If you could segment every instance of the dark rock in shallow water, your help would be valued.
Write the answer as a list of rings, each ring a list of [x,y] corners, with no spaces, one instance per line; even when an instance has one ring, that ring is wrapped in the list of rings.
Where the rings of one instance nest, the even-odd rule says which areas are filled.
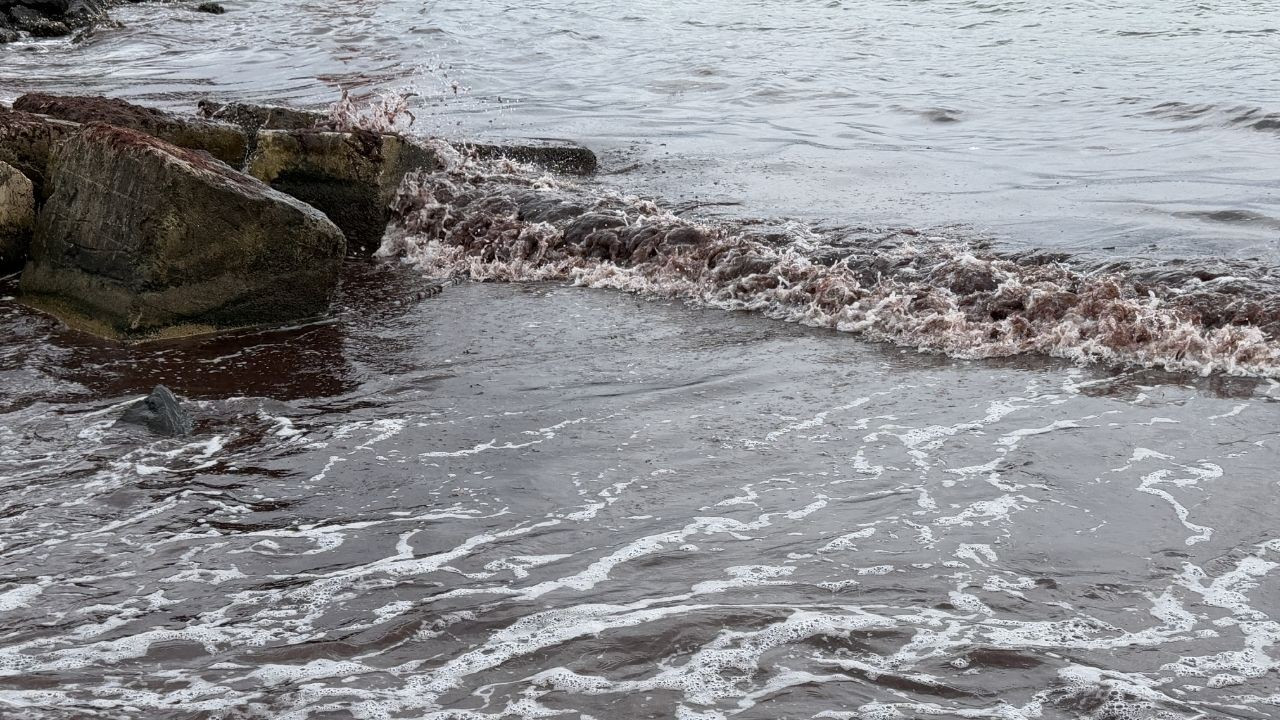
[[[14,110],[46,115],[63,120],[80,123],[99,122],[139,131],[183,148],[206,151],[219,160],[238,168],[244,161],[248,150],[246,133],[236,125],[195,118],[186,118],[155,109],[136,105],[115,98],[47,95],[41,92],[21,96],[13,105]]]
[[[43,16],[25,7],[17,7],[11,13],[14,23],[18,28],[27,32],[34,37],[59,37],[71,33],[71,27],[66,23]]]
[[[193,334],[226,328],[283,322],[315,316],[325,311],[334,290],[345,249],[343,234],[320,212],[222,164],[206,154],[184,149],[131,130],[93,123],[59,147],[49,163],[49,196],[38,216],[30,254],[20,285],[24,302],[53,313],[72,326],[106,337],[133,340]]]
[[[182,408],[178,399],[169,389],[162,385],[157,385],[149,396],[128,407],[120,418],[121,422],[143,426],[156,434],[175,437],[189,436],[194,426],[191,416]]]
[[[594,153],[587,148],[566,142],[546,140],[524,140],[518,143],[508,144],[458,144],[459,149],[472,152],[476,157],[483,159],[508,158],[520,162],[540,165],[561,173],[585,175],[594,173],[599,165]]]
[[[7,163],[0,161],[0,273],[8,273],[21,268],[26,258],[35,221],[35,196],[32,183],[27,177]]]
[[[202,2],[194,8],[198,12],[202,12],[212,14],[224,14],[226,11],[224,7],[218,3],[214,2]]]
[[[436,171],[442,164],[434,151],[398,136],[364,132],[334,132],[314,130],[265,130],[259,133],[256,147],[247,164],[247,172],[278,190],[301,200],[323,211],[346,235],[349,247],[353,252],[370,253],[378,249],[390,217],[390,204],[405,174],[415,170]]]
[[[73,30],[85,27],[105,18],[108,3],[103,0],[0,0],[0,17],[7,17],[12,27],[38,37],[52,37],[66,35]],[[0,28],[5,26],[0,22]]]
[[[52,152],[80,129],[79,125],[31,113],[6,110],[0,106],[0,160],[14,166],[32,181],[38,200],[45,196],[44,189],[48,162]]]

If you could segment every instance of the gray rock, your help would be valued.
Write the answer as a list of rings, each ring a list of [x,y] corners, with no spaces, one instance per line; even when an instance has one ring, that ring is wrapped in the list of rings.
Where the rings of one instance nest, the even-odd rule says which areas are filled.
[[[135,131],[92,123],[57,149],[49,164],[49,195],[37,218],[29,261],[19,282],[23,302],[54,314],[71,326],[109,338],[136,340],[194,334],[226,328],[285,322],[323,314],[336,286],[346,243],[340,230],[320,212],[224,165],[205,153],[183,149]]]
[[[0,161],[0,274],[20,269],[26,258],[35,221],[35,196],[32,182],[23,174],[7,163]]]
[[[390,216],[390,204],[404,176],[414,170],[436,170],[443,165],[434,151],[398,136],[364,132],[337,132],[314,130],[264,130],[259,133],[256,147],[247,164],[247,172],[278,190],[297,198],[321,210],[344,231],[351,252],[371,253],[379,247]]]
[[[194,424],[192,418],[182,407],[178,399],[169,389],[162,385],[157,385],[149,396],[129,406],[120,418],[121,422],[143,426],[155,434],[173,437],[182,437],[190,434],[193,430]]]
[[[140,106],[115,98],[76,96],[57,96],[40,93],[31,93],[18,98],[13,105],[14,110],[45,115],[66,121],[80,123],[99,122],[139,131],[183,148],[206,151],[219,160],[235,167],[240,167],[247,155],[248,141],[246,133],[237,125],[197,118],[182,117],[152,108]]]

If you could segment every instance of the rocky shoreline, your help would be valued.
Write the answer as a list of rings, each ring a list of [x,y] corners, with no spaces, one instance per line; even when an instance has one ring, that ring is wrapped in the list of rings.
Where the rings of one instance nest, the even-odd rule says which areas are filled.
[[[52,314],[70,326],[102,337],[129,342],[296,321],[324,314],[333,295],[344,256],[372,254],[381,244],[396,192],[409,173],[438,171],[454,149],[438,141],[420,141],[398,134],[340,126],[323,114],[286,108],[202,102],[197,115],[183,116],[108,98],[62,96],[34,93],[19,97],[10,109],[0,105],[0,273],[20,272],[21,301]],[[583,174],[595,171],[596,157],[586,148],[550,143],[464,146],[473,155],[540,163],[555,171]]]
[[[99,23],[110,22],[108,11],[113,7],[142,2],[147,0],[0,0],[0,45],[16,41],[25,35],[38,38],[66,36],[90,31]],[[189,3],[192,10],[214,14],[222,14],[226,10],[216,2]],[[159,0],[173,3],[175,0]]]

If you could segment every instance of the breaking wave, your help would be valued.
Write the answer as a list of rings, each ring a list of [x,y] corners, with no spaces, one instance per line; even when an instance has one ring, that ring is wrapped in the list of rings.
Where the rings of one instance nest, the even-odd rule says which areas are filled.
[[[1035,353],[1082,362],[1113,363],[1200,373],[1280,377],[1280,303],[1246,269],[1223,264],[1210,268],[1176,267],[1139,271],[1123,263],[1089,270],[1058,256],[1000,254],[962,239],[902,230],[888,233],[824,232],[794,223],[772,228],[749,222],[701,222],[679,217],[651,201],[570,184],[509,162],[485,163],[444,148],[447,170],[408,176],[393,204],[397,221],[384,240],[379,256],[401,258],[432,274],[483,281],[567,281],[579,286],[617,289],[650,296],[681,299],[716,308],[753,311],[777,319],[847,332],[967,360]]]

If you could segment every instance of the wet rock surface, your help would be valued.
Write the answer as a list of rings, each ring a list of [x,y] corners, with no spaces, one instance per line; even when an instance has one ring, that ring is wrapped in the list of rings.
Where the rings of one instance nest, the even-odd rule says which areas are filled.
[[[595,173],[598,167],[597,157],[591,149],[565,141],[537,139],[533,140],[522,140],[517,143],[492,144],[484,143],[458,143],[459,149],[470,152],[479,159],[491,159],[504,158],[545,167],[557,172],[568,174],[587,175]]]
[[[346,247],[341,231],[319,212],[201,153],[181,148],[132,130],[93,123],[58,149],[50,164],[50,196],[38,216],[29,263],[21,279],[23,301],[60,316],[67,324],[99,335],[131,340],[206,332],[223,328],[281,322],[311,317],[326,311]]]
[[[6,273],[20,268],[27,252],[35,219],[35,198],[32,182],[11,165],[0,161],[0,273]]]
[[[0,107],[0,160],[14,166],[31,180],[38,199],[43,197],[48,162],[52,151],[78,130],[79,125],[31,113],[10,110]]]
[[[14,103],[15,110],[41,114],[76,123],[100,122],[139,131],[181,147],[206,151],[214,157],[234,167],[241,166],[249,147],[246,135],[237,125],[198,118],[183,117],[152,108],[137,105],[115,98],[75,96],[58,96],[41,93],[30,93],[19,98]]]
[[[349,249],[356,253],[370,253],[378,248],[390,217],[389,206],[405,175],[414,170],[432,170],[439,167],[439,158],[434,150],[397,136],[360,131],[347,133],[316,130],[264,130],[259,133],[256,147],[247,164],[247,172],[278,190],[312,205],[326,214],[346,235]]]
[[[598,160],[594,152],[587,148],[568,141],[545,139],[524,139],[519,141],[492,143],[459,141],[450,143],[455,149],[479,159],[508,159],[523,163],[539,165],[560,173],[586,175],[594,173],[598,167]],[[335,131],[352,131],[323,112],[286,107],[235,102],[223,103],[203,99],[197,106],[202,117],[236,123],[252,133],[262,130],[296,130],[315,129]]]
[[[194,424],[190,415],[183,409],[179,400],[168,388],[158,384],[147,397],[135,403],[125,410],[120,419],[122,423],[137,425],[144,427],[158,435],[173,437],[184,437],[192,432]]]
[[[259,130],[295,130],[322,127],[327,119],[323,113],[279,106],[261,105],[237,102],[223,103],[205,99],[198,103],[198,111],[202,117],[234,123],[255,134]]]
[[[206,99],[198,102],[198,111],[200,116],[207,119],[234,124],[243,129],[248,142],[247,154],[251,156],[257,148],[258,133],[262,130],[281,130],[332,129],[325,125],[328,118],[322,113],[278,106],[259,105],[237,102],[222,103]]]
[[[7,42],[17,38],[6,39],[6,24],[10,31],[17,30],[25,31],[34,37],[54,37],[66,35],[77,29],[83,28],[106,18],[106,11],[110,3],[100,0],[0,0],[0,42]]]

